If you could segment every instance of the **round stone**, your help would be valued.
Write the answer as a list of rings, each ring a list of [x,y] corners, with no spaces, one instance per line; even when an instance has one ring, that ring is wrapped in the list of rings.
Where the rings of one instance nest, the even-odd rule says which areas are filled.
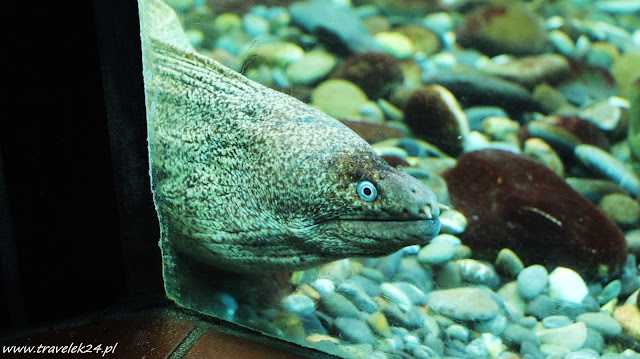
[[[445,263],[452,259],[454,255],[454,251],[455,247],[449,243],[443,242],[437,242],[435,243],[431,243],[423,247],[418,254],[417,258],[420,263],[431,265],[436,265]]]
[[[613,193],[604,196],[598,205],[605,213],[610,218],[621,226],[624,227],[629,227],[639,222],[640,218],[640,203],[632,198],[626,195],[618,193]]]
[[[300,59],[292,63],[287,67],[286,72],[287,75],[293,84],[310,85],[327,76],[334,68],[337,62],[335,56],[324,51],[317,50],[308,52]]]
[[[340,79],[330,79],[321,83],[312,91],[311,95],[312,105],[318,108],[330,116],[339,119],[345,119],[351,117],[357,116],[359,110],[368,100],[367,96],[362,90],[352,83],[348,81]]]
[[[580,304],[584,298],[588,295],[588,289],[586,284],[580,275],[571,269],[563,267],[558,267],[549,274],[549,296],[554,299],[569,303]]]
[[[518,290],[521,296],[527,299],[531,299],[542,293],[546,287],[548,282],[548,272],[542,265],[532,265],[522,270],[517,276]]]
[[[496,269],[508,275],[512,276],[516,276],[524,269],[524,265],[518,256],[512,250],[507,248],[503,248],[497,255],[495,263]]]
[[[549,329],[558,328],[570,325],[574,322],[571,319],[566,316],[562,315],[553,315],[551,316],[545,317],[542,321],[542,323],[544,327]]]
[[[495,317],[499,312],[499,306],[493,298],[488,290],[480,288],[458,288],[434,291],[430,293],[427,297],[428,306],[434,311],[445,316],[455,319],[462,320],[486,320]]]
[[[339,317],[332,323],[335,328],[345,340],[355,343],[364,343],[375,344],[375,338],[371,330],[367,324],[359,319]]]
[[[294,293],[284,298],[282,302],[283,307],[288,311],[300,314],[308,314],[313,312],[316,306],[313,300],[305,295],[296,293]]]
[[[620,324],[616,320],[612,318],[610,314],[601,312],[594,313],[584,313],[580,315],[576,318],[577,321],[584,322],[587,326],[596,330],[606,337],[612,337],[616,336],[621,333],[622,328]]]
[[[412,57],[415,52],[414,44],[412,42],[407,36],[397,32],[379,32],[374,37],[375,41],[381,46],[384,51],[399,59],[407,59]]]
[[[558,345],[565,346],[572,350],[576,350],[582,347],[587,338],[587,326],[582,322],[578,322],[564,327],[549,329],[545,329],[536,333],[541,342],[544,344]]]
[[[640,309],[635,305],[624,305],[617,308],[614,312],[613,316],[620,324],[624,330],[628,334],[636,340],[640,341]]]
[[[621,281],[618,278],[605,286],[601,293],[598,295],[597,299],[600,304],[604,304],[615,298],[617,298],[620,294],[622,287]]]

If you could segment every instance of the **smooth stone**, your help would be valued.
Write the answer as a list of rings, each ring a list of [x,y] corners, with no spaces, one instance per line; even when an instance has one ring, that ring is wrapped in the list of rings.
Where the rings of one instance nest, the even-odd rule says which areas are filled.
[[[543,318],[541,322],[544,327],[550,329],[564,327],[573,324],[572,320],[566,316],[562,315],[554,315]]]
[[[425,320],[425,316],[423,312],[416,306],[412,306],[406,309],[401,309],[396,303],[392,302],[383,308],[383,312],[391,325],[399,325],[409,329],[415,329],[419,328],[423,325]]]
[[[348,81],[340,79],[329,79],[319,84],[311,93],[311,100],[312,104],[330,116],[341,119],[357,116],[361,106],[368,102],[368,98],[362,90],[352,83]]]
[[[474,329],[480,333],[491,333],[497,336],[501,336],[509,322],[507,318],[503,314],[498,314],[497,316],[489,320],[485,321],[481,321],[477,323]]]
[[[520,346],[520,358],[539,359],[545,359],[545,355],[541,352],[538,345],[530,341],[523,341]]]
[[[361,317],[361,313],[354,304],[342,295],[336,292],[330,292],[328,293],[324,293],[321,295],[322,305],[325,310],[330,314],[336,317],[359,318]]]
[[[624,238],[627,242],[627,246],[629,247],[629,252],[634,254],[637,256],[635,257],[640,257],[640,229],[636,229],[626,233]]]
[[[457,32],[458,43],[464,47],[474,47],[486,54],[492,56],[507,53],[518,55],[525,55],[543,53],[547,47],[547,34],[543,23],[535,13],[521,3],[497,3],[481,6],[467,15],[464,22],[458,27]]]
[[[587,326],[582,322],[578,322],[564,327],[551,329],[545,329],[536,333],[537,336],[543,344],[549,344],[565,346],[572,350],[580,349],[585,343],[587,336]]]
[[[466,228],[468,223],[465,215],[457,210],[452,209],[441,212],[439,219],[441,223],[441,233],[450,234],[456,235],[464,232]]]
[[[439,234],[429,242],[432,244],[441,244],[445,243],[450,245],[454,247],[461,246],[462,242],[459,237],[449,234]]]
[[[562,160],[552,147],[541,139],[537,138],[530,138],[525,141],[524,146],[523,154],[538,160],[559,176],[564,177],[565,173],[564,165]]]
[[[422,23],[425,27],[441,35],[447,32],[452,30],[454,27],[454,23],[453,19],[449,13],[445,12],[434,12],[425,16]]]
[[[455,96],[445,87],[438,85],[426,85],[415,90],[408,98],[403,109],[405,122],[417,137],[433,144],[450,156],[457,156],[462,152],[465,139],[469,131],[469,127],[467,119]]]
[[[474,259],[461,259],[456,261],[459,268],[460,276],[462,280],[471,283],[485,285],[490,288],[496,288],[500,280],[497,274],[491,265]]]
[[[324,278],[320,278],[311,283],[311,286],[320,293],[323,294],[330,293],[335,291],[335,285],[331,280]]]
[[[620,334],[622,330],[621,325],[607,313],[597,312],[595,313],[586,313],[579,315],[576,319],[577,321],[584,322],[587,326],[596,330],[601,333],[605,337],[614,337]]]
[[[322,335],[327,334],[325,329],[323,325],[317,316],[313,314],[305,314],[300,316],[301,323],[305,333],[309,333],[320,334]]]
[[[563,345],[555,344],[545,344],[540,345],[540,350],[542,354],[547,355],[547,358],[551,359],[554,358],[562,359],[571,352],[571,348]]]
[[[368,33],[366,28],[360,19],[351,7],[330,3],[310,1],[303,1],[292,4],[289,9],[292,21],[302,27],[306,32],[311,33],[320,32],[334,36],[329,37],[339,41],[329,44],[355,52],[380,51],[380,47]]]
[[[614,193],[603,196],[598,205],[608,217],[618,224],[623,228],[628,228],[640,222],[640,202],[624,194]]]
[[[454,253],[454,246],[448,243],[430,243],[423,247],[420,251],[417,257],[419,262],[424,264],[431,265],[437,265],[445,263],[449,261],[453,257]]]
[[[525,302],[523,297],[519,294],[518,289],[518,285],[516,281],[512,281],[505,284],[498,290],[497,294],[505,300],[519,315],[523,315],[527,306]]]
[[[589,349],[593,350],[598,353],[602,353],[604,349],[605,345],[604,339],[602,335],[597,331],[591,328],[587,328],[587,338],[583,346],[583,349]]]
[[[367,324],[359,319],[339,317],[334,320],[333,326],[342,337],[346,340],[353,343],[364,343],[375,344],[376,342],[375,338],[371,330]]]
[[[495,265],[496,269],[501,272],[509,276],[516,276],[524,269],[524,265],[518,256],[512,250],[507,248],[501,249],[496,258]]]
[[[480,131],[484,128],[482,126],[482,122],[485,118],[492,117],[497,117],[508,118],[507,114],[502,108],[493,106],[475,106],[473,107],[469,107],[464,110],[468,120],[471,130],[476,131]]]
[[[392,91],[402,84],[405,78],[400,61],[391,55],[380,52],[367,52],[352,55],[346,58],[342,64],[331,74],[331,78],[340,78],[352,82],[364,91],[370,99],[375,100],[385,97]]]
[[[475,258],[494,260],[496,251],[505,247],[516,251],[524,263],[543,263],[547,266],[567,265],[593,276],[616,275],[623,267],[628,255],[624,235],[618,226],[610,220],[592,203],[571,188],[562,177],[558,176],[545,166],[528,157],[498,150],[482,150],[466,153],[459,158],[455,167],[441,174],[447,182],[451,205],[471,220],[461,237],[473,251]],[[585,222],[579,218],[591,218]],[[548,250],[551,242],[554,250]],[[491,203],[485,203],[491,197]]]
[[[368,294],[356,283],[350,280],[347,280],[338,286],[338,291],[351,301],[358,309],[368,313],[371,313],[378,310],[378,306]]]
[[[313,300],[305,295],[301,294],[294,293],[284,298],[282,302],[283,307],[288,311],[300,314],[310,314],[315,310],[316,304]]]
[[[599,359],[600,357],[596,351],[589,349],[582,349],[582,350],[571,352],[565,355],[564,359]]]
[[[286,69],[286,73],[292,83],[295,84],[310,85],[328,76],[337,63],[335,56],[324,51],[310,51],[297,61],[290,63]]]
[[[374,297],[379,294],[379,282],[364,276],[364,274],[362,275],[354,275],[349,278],[349,281],[353,282],[364,290],[369,297]],[[366,269],[366,266],[361,273]]]
[[[459,267],[455,263],[451,262],[447,262],[446,264],[437,269],[434,277],[436,288],[455,288],[461,286],[461,280],[460,276]]]
[[[488,291],[480,288],[457,288],[453,289],[440,290],[431,292],[427,297],[428,305],[433,311],[454,319],[461,320],[486,320],[495,317],[499,312],[499,307]]]
[[[542,293],[545,289],[549,281],[547,269],[540,265],[533,265],[523,269],[517,277],[518,289],[519,294],[526,299],[532,299]]]
[[[640,342],[640,309],[635,305],[624,305],[619,307],[614,311],[613,316],[615,320],[619,322],[625,332],[636,340]]]
[[[455,339],[457,339],[463,342],[467,342],[469,338],[469,333],[468,329],[460,325],[456,324],[454,324],[445,329],[445,332],[448,338]]]
[[[381,312],[377,311],[369,314],[365,319],[365,320],[373,330],[377,334],[385,338],[391,338],[393,335],[386,318]]]
[[[615,298],[617,298],[620,294],[622,287],[620,280],[616,279],[605,286],[597,297],[597,299],[600,304],[604,304]]]
[[[392,279],[398,271],[401,265],[402,260],[404,255],[401,250],[394,253],[385,257],[379,259],[375,267],[379,271],[384,275],[384,281],[388,281]]]
[[[484,72],[518,83],[528,88],[533,88],[534,86],[544,82],[550,84],[557,83],[568,77],[570,73],[568,60],[564,56],[556,54],[542,54],[544,55],[531,56],[514,59],[505,63],[488,62],[483,64],[479,69]]]
[[[374,35],[374,39],[380,46],[384,52],[388,53],[397,58],[403,60],[411,58],[415,52],[415,47],[411,40],[406,36],[397,32],[381,32]]]
[[[586,284],[580,275],[571,269],[564,267],[558,267],[550,273],[548,278],[549,286],[549,297],[553,299],[563,301],[563,302],[580,304],[588,294],[588,289]]]
[[[529,91],[523,86],[496,76],[485,74],[475,70],[463,69],[453,69],[440,71],[431,74],[425,73],[422,81],[427,84],[439,84],[447,88],[462,103],[463,107],[472,106],[495,106],[500,107],[508,111],[520,112],[527,111],[536,111],[540,109],[540,105],[533,98]]]
[[[546,295],[539,295],[532,300],[526,304],[526,308],[525,312],[526,314],[535,316],[539,318],[543,318],[558,314],[558,306],[555,300]]]
[[[526,316],[522,318],[521,317],[519,324],[523,326],[531,329],[533,328],[539,323],[536,317],[530,316]]]
[[[567,177],[565,180],[572,188],[587,198],[592,202],[597,203],[606,195],[615,193],[626,194],[625,190],[613,181],[600,179],[592,179],[572,177]]]
[[[574,150],[576,157],[586,166],[594,171],[607,177],[618,184],[635,197],[640,196],[640,179],[624,164],[608,153],[596,147],[588,145],[578,145]]]
[[[401,309],[407,311],[412,305],[411,299],[400,289],[391,283],[382,283],[380,287],[381,296],[386,299],[397,304]]]
[[[425,56],[430,56],[436,54],[440,48],[441,41],[439,35],[427,28],[417,25],[410,24],[394,28],[395,31],[403,35],[409,39],[413,45],[414,49],[416,55]]]
[[[252,13],[248,13],[243,15],[242,19],[242,23],[245,30],[247,34],[254,38],[264,35],[269,33],[270,27],[269,21],[261,16]]]
[[[423,293],[428,293],[433,288],[433,276],[430,269],[425,267],[417,261],[416,255],[411,256],[408,256],[402,259],[399,271],[396,274],[393,278],[393,282],[398,282],[399,287],[405,291],[416,304],[425,300],[419,295],[414,296],[413,291],[402,285],[404,281],[413,285]]]
[[[415,285],[411,283],[407,282],[396,282],[392,284],[400,290],[405,293],[410,300],[413,305],[421,306],[426,305],[427,301],[426,294],[419,288]]]
[[[523,326],[518,324],[514,324],[510,323],[506,327],[503,333],[503,337],[512,342],[517,344],[521,344],[525,342],[530,342],[539,345],[540,341],[536,335],[533,331]]]
[[[575,50],[575,44],[573,40],[564,32],[560,30],[552,30],[549,34],[549,39],[550,41],[560,53],[567,56],[571,56]]]

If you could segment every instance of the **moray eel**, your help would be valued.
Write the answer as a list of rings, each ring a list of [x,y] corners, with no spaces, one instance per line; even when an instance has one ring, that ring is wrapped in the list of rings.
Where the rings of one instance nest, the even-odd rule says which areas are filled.
[[[303,269],[322,263],[347,257],[385,255],[408,245],[426,242],[439,232],[439,208],[435,195],[418,180],[389,166],[365,141],[341,123],[293,98],[258,84],[196,52],[188,42],[173,10],[158,0],[140,0],[140,11],[152,190],[160,222],[162,247],[170,246],[196,260],[225,270],[242,273]]]

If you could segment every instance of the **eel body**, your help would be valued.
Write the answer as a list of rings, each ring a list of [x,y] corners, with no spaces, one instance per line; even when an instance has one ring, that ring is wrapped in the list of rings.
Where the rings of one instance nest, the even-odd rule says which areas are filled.
[[[258,84],[196,52],[187,41],[175,13],[160,0],[139,0],[147,113],[149,150],[153,195],[160,221],[162,245],[170,245],[194,259],[225,270],[243,273],[301,269],[345,257],[386,255],[407,245],[426,242],[439,232],[438,207],[435,195],[418,180],[389,166],[366,142],[341,123],[293,98]]]

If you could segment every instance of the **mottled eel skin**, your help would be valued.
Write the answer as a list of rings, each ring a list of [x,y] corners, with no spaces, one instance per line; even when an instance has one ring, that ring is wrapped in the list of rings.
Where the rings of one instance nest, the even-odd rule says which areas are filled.
[[[200,261],[225,270],[243,273],[295,270],[346,257],[384,255],[411,244],[424,243],[437,234],[440,226],[438,205],[434,194],[416,179],[391,167],[362,139],[341,123],[293,98],[260,85],[198,53],[190,46],[173,11],[159,0],[140,0],[149,147],[153,194],[161,224],[161,241]]]

